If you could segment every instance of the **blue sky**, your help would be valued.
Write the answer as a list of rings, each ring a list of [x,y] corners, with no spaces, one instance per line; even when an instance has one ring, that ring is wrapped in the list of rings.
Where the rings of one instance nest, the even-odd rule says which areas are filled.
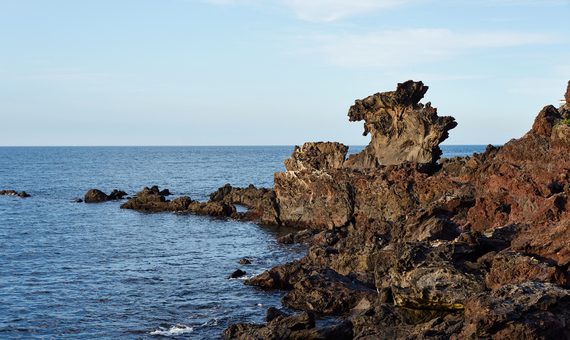
[[[350,145],[368,144],[369,137],[362,137],[362,122],[348,122],[347,111],[354,101],[379,92],[394,90],[398,81],[421,80],[430,88],[422,102],[431,102],[441,116],[453,115],[459,124],[445,144],[501,144],[525,134],[542,107],[562,100],[570,74],[570,0],[451,0],[447,1],[427,0],[159,0],[70,1],[52,0],[0,0],[0,145],[298,145],[308,141],[337,141]]]

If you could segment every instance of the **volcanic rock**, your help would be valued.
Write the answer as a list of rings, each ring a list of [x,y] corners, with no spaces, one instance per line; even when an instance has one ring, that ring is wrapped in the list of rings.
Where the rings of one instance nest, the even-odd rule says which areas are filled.
[[[330,142],[319,142],[315,143],[305,143],[302,147],[296,146],[290,158],[285,160],[284,164],[287,171],[297,171],[305,169],[316,170],[324,170],[342,167],[348,150],[348,147],[337,142],[332,143]]]
[[[365,149],[357,155],[353,155],[345,162],[345,166],[359,169],[366,168],[375,168],[382,165],[400,164],[404,162],[417,162],[429,168],[436,163],[441,153],[438,145],[448,137],[448,131],[457,125],[453,117],[438,117],[436,109],[431,107],[431,102],[424,105],[419,103],[429,88],[422,83],[410,81],[398,84],[396,91],[380,93],[356,101],[348,113],[349,121],[359,121],[364,120],[364,136],[371,132],[371,142]]]
[[[251,184],[246,188],[233,188],[230,184],[226,184],[210,195],[210,201],[215,202],[223,202],[232,206],[235,204],[244,206],[249,208],[249,211],[236,217],[246,220],[258,220],[262,223],[267,224],[280,224],[279,213],[276,196],[274,190],[263,188],[257,188]]]
[[[364,151],[339,165],[343,147],[330,143],[312,143],[296,148],[291,158],[285,161],[288,171],[274,174],[274,188],[253,196],[262,189],[221,188],[218,193],[221,201],[244,201],[247,196],[251,208],[263,221],[266,212],[275,223],[306,228],[278,239],[284,244],[301,243],[311,245],[308,254],[300,260],[275,267],[244,283],[268,289],[287,289],[282,304],[301,310],[341,316],[343,321],[326,328],[313,328],[296,331],[269,323],[264,325],[233,326],[241,338],[259,338],[263,334],[296,338],[328,339],[332,331],[347,339],[570,339],[570,291],[568,287],[570,256],[570,128],[565,122],[570,116],[567,106],[558,109],[548,105],[540,111],[528,133],[501,146],[488,146],[482,154],[440,160],[439,170],[435,163],[439,155],[438,145],[456,123],[451,117],[438,117],[429,104],[418,104],[427,89],[420,83],[407,82],[399,85],[397,91],[375,95],[358,102],[348,111],[352,121],[365,119],[365,133],[372,132],[372,142]],[[270,198],[270,209],[259,209],[266,195]],[[570,83],[565,98],[570,96]]]

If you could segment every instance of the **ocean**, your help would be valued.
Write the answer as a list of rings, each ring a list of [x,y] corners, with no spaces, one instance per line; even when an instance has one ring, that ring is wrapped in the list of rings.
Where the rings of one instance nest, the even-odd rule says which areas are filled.
[[[280,245],[275,239],[295,230],[287,228],[179,213],[148,213],[119,209],[123,201],[94,204],[74,203],[90,189],[97,188],[108,194],[115,188],[132,194],[156,184],[161,190],[167,188],[176,197],[185,195],[204,202],[208,195],[227,183],[238,188],[253,184],[257,187],[273,187],[273,172],[284,171],[283,161],[293,153],[293,146],[181,146],[177,147],[0,147],[0,190],[25,191],[33,197],[0,196],[0,338],[5,339],[220,339],[222,331],[234,322],[262,322],[268,307],[285,308],[279,303],[284,291],[269,291],[243,285],[243,281],[273,267],[302,257],[308,251],[304,245]],[[485,145],[453,146],[441,146],[443,157],[464,156],[484,151]],[[228,280],[228,276],[238,268],[247,271],[244,278]],[[351,146],[348,153],[360,152],[364,146]],[[249,258],[251,265],[237,264],[241,258]]]

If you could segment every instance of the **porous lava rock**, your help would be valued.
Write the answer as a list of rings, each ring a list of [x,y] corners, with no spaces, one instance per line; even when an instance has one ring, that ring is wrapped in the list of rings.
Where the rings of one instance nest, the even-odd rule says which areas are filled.
[[[342,167],[349,147],[337,142],[316,142],[318,143],[309,142],[300,147],[295,145],[294,151],[289,159],[284,160],[284,164],[287,171],[296,171],[305,169],[316,170],[324,170]]]
[[[417,147],[423,139],[411,139],[407,149],[401,138],[431,117],[430,127],[416,136],[433,136],[428,139],[437,145],[455,123],[452,119],[436,117],[432,106],[418,104],[427,89],[420,83],[402,83],[395,92],[380,94],[365,99],[351,108],[351,120],[365,120],[365,132],[373,133],[371,145],[339,166],[329,161],[312,146],[297,149],[287,162],[289,171],[276,173],[274,179],[272,214],[279,223],[306,229],[281,237],[279,242],[309,244],[309,252],[300,260],[275,267],[244,283],[267,289],[285,289],[284,305],[300,310],[339,316],[337,323],[317,332],[315,327],[295,334],[288,328],[278,328],[285,338],[325,338],[330,331],[341,339],[570,339],[570,291],[568,287],[570,259],[570,126],[563,122],[570,117],[567,107],[546,106],[538,114],[529,132],[500,146],[489,145],[482,154],[440,160],[440,166],[433,166],[439,151],[432,147],[426,159],[407,159],[411,155],[419,155]],[[239,326],[248,331],[235,338],[259,338],[278,329],[269,322],[262,325]],[[408,150],[393,157],[379,151],[378,145],[388,146],[387,150]],[[397,164],[382,165],[383,159],[394,159]],[[570,95],[570,81],[565,98]],[[433,167],[426,172],[426,164]]]
[[[404,162],[417,162],[429,168],[438,160],[441,155],[439,144],[449,137],[448,131],[458,125],[452,116],[438,117],[436,109],[432,107],[430,102],[424,105],[419,102],[424,96],[428,89],[422,82],[414,82],[410,80],[398,85],[396,91],[378,93],[360,100],[356,100],[348,113],[350,121],[364,121],[364,136],[371,134],[371,142],[364,150],[357,154],[352,156],[345,162],[345,166],[359,169],[366,168],[375,168],[382,165],[400,164]]]

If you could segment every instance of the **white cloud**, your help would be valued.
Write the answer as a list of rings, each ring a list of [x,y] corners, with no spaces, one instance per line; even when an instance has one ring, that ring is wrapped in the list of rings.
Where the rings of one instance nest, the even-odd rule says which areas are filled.
[[[320,22],[327,21],[331,21],[350,16],[369,12],[379,10],[401,6],[412,3],[416,3],[425,2],[422,0],[284,0],[285,4],[293,8],[298,18],[303,20]]]
[[[328,22],[356,15],[405,6],[416,5],[424,3],[437,3],[445,5],[458,5],[467,4],[471,6],[483,6],[487,7],[504,6],[523,6],[527,7],[546,6],[555,6],[568,5],[568,0],[478,0],[476,3],[471,0],[200,0],[203,2],[221,5],[233,4],[256,5],[267,4],[284,6],[292,9],[298,19],[315,22]]]
[[[546,33],[494,32],[468,33],[456,33],[446,29],[408,29],[404,30],[394,30],[362,35],[314,35],[301,38],[315,47],[306,48],[301,52],[320,55],[333,65],[349,68],[387,68],[401,66],[410,66],[446,60],[466,52],[478,49],[508,47],[538,44],[561,43],[554,35]]]
[[[431,0],[264,0],[201,0],[202,2],[220,5],[234,4],[255,5],[259,5],[266,4],[282,6],[292,9],[298,19],[315,22],[328,22],[343,18],[365,13],[417,3],[427,2]]]

